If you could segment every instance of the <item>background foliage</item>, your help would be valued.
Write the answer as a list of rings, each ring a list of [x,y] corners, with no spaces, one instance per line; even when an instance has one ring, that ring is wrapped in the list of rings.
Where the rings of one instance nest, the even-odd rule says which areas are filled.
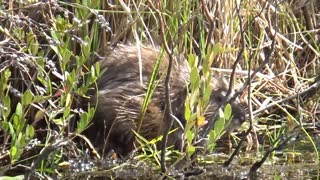
[[[320,48],[319,15],[320,5],[318,1],[270,1],[254,0],[234,1],[230,0],[222,1],[188,1],[184,0],[172,1],[122,1],[75,0],[67,1],[50,0],[52,1],[0,1],[0,8],[0,159],[3,172],[15,168],[22,164],[39,173],[40,178],[47,174],[57,176],[61,172],[57,165],[65,160],[83,156],[87,154],[72,141],[86,128],[94,113],[94,107],[83,109],[79,108],[80,99],[85,97],[89,88],[94,86],[101,73],[99,63],[94,63],[98,56],[103,56],[107,48],[119,43],[124,44],[148,44],[157,48],[167,44],[174,48],[174,55],[182,60],[187,58],[192,68],[197,68],[200,64],[214,67],[214,71],[229,77],[233,68],[237,71],[233,79],[241,93],[239,97],[243,104],[247,106],[258,134],[271,143],[281,134],[285,133],[282,129],[294,129],[297,125],[302,125],[312,133],[319,121],[319,92],[315,91],[300,97],[280,102],[293,95],[302,92],[319,79],[320,69]],[[247,81],[248,70],[260,70],[250,81],[250,91],[239,85]],[[207,71],[199,77],[205,79],[211,76],[211,72]],[[194,69],[197,75],[201,74],[198,69]],[[162,19],[158,19],[160,12]],[[202,103],[195,103],[191,106]]]

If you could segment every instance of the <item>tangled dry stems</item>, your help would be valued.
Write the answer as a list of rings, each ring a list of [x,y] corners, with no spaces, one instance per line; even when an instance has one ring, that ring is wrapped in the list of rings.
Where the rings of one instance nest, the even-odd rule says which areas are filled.
[[[316,81],[316,76],[320,73],[319,16],[320,7],[318,1],[311,1],[304,3],[297,1],[270,1],[266,2],[258,0],[244,2],[239,15],[243,21],[243,27],[239,27],[236,8],[232,1],[204,1],[191,3],[187,5],[193,13],[181,24],[180,33],[190,36],[190,41],[186,44],[183,37],[176,41],[176,51],[181,54],[189,52],[193,52],[201,56],[203,47],[199,42],[202,32],[207,46],[220,43],[221,53],[215,58],[214,66],[218,71],[222,69],[231,69],[236,59],[238,50],[241,46],[241,32],[245,33],[245,51],[242,57],[241,63],[236,66],[237,72],[246,71],[249,58],[252,62],[252,69],[256,69],[271,52],[271,57],[261,72],[264,76],[255,76],[250,85],[254,91],[251,96],[253,111],[257,111],[263,107],[282,99],[300,92],[309,87],[312,82]],[[101,27],[99,34],[101,38],[100,45],[102,49],[111,44],[131,42],[141,42],[157,45],[161,44],[158,38],[158,21],[154,17],[154,13],[147,4],[136,4],[132,2],[125,4],[105,4],[100,7],[105,11],[94,11],[86,20],[77,20],[72,10],[81,7],[74,4],[68,8],[62,7],[66,4],[56,1],[21,4],[11,1],[2,1],[1,5],[0,18],[1,26],[0,33],[0,72],[2,76],[8,68],[11,72],[11,76],[5,89],[1,89],[3,95],[10,94],[13,108],[20,100],[21,96],[27,89],[31,90],[34,96],[44,96],[62,89],[63,73],[59,64],[60,59],[50,47],[64,42],[54,42],[50,36],[50,32],[57,21],[58,14],[64,17],[79,26],[73,26],[65,32],[75,38],[72,42],[74,54],[80,53],[76,48],[83,40],[79,32],[82,25],[88,24],[87,20],[94,20],[99,15],[98,23]],[[319,92],[315,91],[315,95],[305,99],[289,101],[283,104],[278,104],[289,110],[291,114],[303,115],[303,123],[312,122],[317,124],[320,119]],[[51,107],[52,103],[58,105],[58,101],[52,95],[49,99],[50,103],[43,101],[33,103],[25,115],[28,122],[36,128],[51,122],[56,108]],[[164,19],[167,24],[170,19],[170,15],[183,10],[183,5],[175,7],[160,4],[161,10],[167,14]],[[282,112],[276,105],[258,114],[253,114],[257,117]],[[37,80],[38,75],[47,80],[50,79],[53,84],[52,92],[48,92],[43,82]],[[2,155],[9,147],[8,138],[3,136],[3,131],[1,131]],[[34,41],[42,52],[30,50],[31,45],[26,42],[28,38],[34,38]],[[200,16],[204,19],[202,29],[195,28],[199,22],[196,16]],[[247,101],[247,92],[243,91],[240,98],[245,105]],[[244,81],[246,76],[238,72],[237,81]],[[39,111],[44,112],[41,118],[36,118]],[[0,99],[0,107],[5,108],[2,99]],[[275,47],[271,48],[272,41],[275,41]],[[35,124],[34,119],[39,119]],[[277,34],[273,40],[273,34]]]

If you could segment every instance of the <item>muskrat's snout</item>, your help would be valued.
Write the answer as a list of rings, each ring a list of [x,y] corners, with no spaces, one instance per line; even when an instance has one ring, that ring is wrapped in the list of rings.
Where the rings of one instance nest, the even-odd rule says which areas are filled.
[[[238,129],[244,123],[246,119],[246,112],[244,108],[240,103],[241,102],[236,101],[231,103],[230,104],[232,108],[232,118],[229,123],[225,130],[230,133],[234,130]]]
[[[227,79],[220,77],[215,77],[213,80],[212,85],[213,89],[211,97],[211,102],[208,108],[208,112],[206,114],[207,116],[211,116],[216,111],[218,107],[224,109],[226,102],[227,97],[226,96],[229,88],[228,87],[229,83]],[[246,111],[244,107],[241,104],[238,98],[236,98],[236,99],[228,103],[231,105],[232,111],[232,116],[230,121],[225,130],[230,133],[234,130],[238,129],[244,123],[246,119]],[[231,96],[235,93],[232,90]]]

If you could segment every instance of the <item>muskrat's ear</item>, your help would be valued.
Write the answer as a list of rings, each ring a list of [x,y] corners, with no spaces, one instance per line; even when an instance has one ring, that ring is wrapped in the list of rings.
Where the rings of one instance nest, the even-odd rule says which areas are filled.
[[[212,82],[211,80],[211,85],[213,90],[217,90],[228,91],[229,85],[229,80],[226,78],[222,76],[215,72],[213,75]]]
[[[97,49],[95,54],[99,56],[97,57],[104,57],[108,56],[112,53],[114,53],[113,50],[118,46],[108,46],[106,47],[102,47],[98,49]]]

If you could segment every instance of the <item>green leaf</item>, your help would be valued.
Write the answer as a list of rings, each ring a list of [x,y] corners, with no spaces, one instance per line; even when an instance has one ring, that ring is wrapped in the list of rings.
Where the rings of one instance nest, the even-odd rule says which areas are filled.
[[[232,113],[232,108],[230,104],[227,104],[224,109],[224,115],[226,120],[229,121],[231,119]]]
[[[31,30],[28,34],[27,32],[27,40],[29,53],[31,53],[33,55],[37,55],[39,49],[39,45],[37,40],[36,37],[32,31]]]
[[[11,72],[8,68],[5,72],[5,78],[7,81],[10,76],[11,78]]]
[[[77,64],[77,68],[79,68],[85,63],[86,59],[84,56],[75,56]]]
[[[59,60],[62,60],[62,57],[61,52],[58,46],[55,42],[51,43],[49,43],[50,45],[50,47],[55,53],[59,58]],[[60,40],[60,36],[56,31],[52,30],[53,31],[50,31],[51,36],[47,36],[50,40],[52,37],[53,41],[59,41]]]
[[[215,56],[219,54],[223,53],[224,49],[223,45],[220,43],[216,43],[213,47],[213,53],[209,55],[212,57],[209,59],[214,59]]]
[[[197,89],[194,89],[190,97],[190,105],[191,107],[195,107],[198,101],[199,97],[199,88],[195,88]]]
[[[215,143],[217,139],[217,135],[215,131],[213,130],[211,130],[209,134],[208,146],[209,152],[212,152],[214,149],[216,145],[216,143]]]
[[[27,125],[26,130],[26,136],[29,138],[33,138],[35,134],[35,130],[34,130],[33,126]]]
[[[17,27],[13,29],[13,33],[16,37],[17,39],[23,42],[24,42],[25,37],[25,33],[22,29],[21,27]]]
[[[68,106],[70,109],[71,101],[71,95],[72,94],[68,93],[67,94],[65,105],[66,109]]]
[[[215,131],[217,136],[220,136],[225,126],[225,119],[223,115],[221,117],[221,113],[222,115],[223,113],[221,109],[219,109],[219,113],[220,115],[219,119],[215,122],[214,131]]]
[[[194,133],[190,130],[189,129],[186,133],[187,142],[191,144],[194,137]]]
[[[21,132],[24,126],[24,121],[23,116],[24,118],[23,114],[22,105],[19,103],[18,102],[16,109],[16,111],[13,116],[13,122],[17,133]]]
[[[33,102],[36,103],[41,101],[49,97],[47,96],[37,95],[33,97]]]
[[[185,114],[184,115],[185,119],[187,122],[191,120],[191,117],[192,113],[190,109],[189,108],[185,108]]]
[[[23,133],[21,132],[19,132],[16,140],[15,144],[17,148],[17,152],[21,151],[20,150],[20,147],[23,147],[24,145],[25,140],[24,142],[25,136],[21,134]]]
[[[12,145],[10,149],[10,155],[12,159],[13,162],[16,158],[17,154],[17,147],[13,145]]]
[[[36,113],[34,117],[34,122],[38,122],[40,120],[45,116],[45,112],[41,109],[39,109]]]
[[[20,123],[20,119],[19,115],[15,114],[14,113],[12,117],[13,121],[13,124],[15,128],[16,129],[20,129],[18,128]]]
[[[16,109],[15,114],[19,116],[20,117],[24,116],[23,115],[22,110],[22,106],[20,102],[19,102],[16,107]]]
[[[10,141],[14,142],[16,138],[16,134],[14,130],[14,126],[13,128],[12,123],[9,122],[8,124],[10,132],[10,133],[12,140]]]
[[[0,124],[3,131],[7,133],[9,129],[9,125],[7,121],[1,121]]]
[[[7,69],[2,73],[0,75],[0,93],[6,92],[5,91],[8,83],[8,81],[7,83],[9,77],[11,76],[11,71],[8,69]],[[1,94],[0,94],[0,96],[1,98]]]
[[[62,59],[62,67],[61,67],[63,71],[67,71],[67,66],[71,58],[71,57],[73,54],[70,50],[62,48],[58,49],[60,50]]]
[[[59,119],[55,119],[52,121],[56,124],[60,126],[63,126],[64,124],[64,120],[63,122],[62,118],[57,118]]]
[[[70,115],[71,108],[69,107],[71,106],[65,106],[63,113],[63,117],[66,118]],[[69,93],[68,94],[69,96]],[[67,97],[68,97],[68,96],[67,95]]]
[[[89,108],[88,112],[89,118],[90,121],[93,117],[95,113],[95,108]]]
[[[191,84],[191,91],[194,91],[199,88],[200,76],[199,78],[198,69],[195,67],[194,66],[191,70],[190,76]]]
[[[225,122],[224,118],[220,118],[216,121],[214,131],[215,131],[217,136],[219,136],[222,132],[225,126]]]
[[[225,119],[224,113],[221,109],[220,107],[219,112],[219,118],[221,118]]]
[[[25,178],[25,176],[23,175],[19,175],[15,176],[3,176],[2,175],[1,180],[24,180]]]
[[[3,101],[4,107],[7,109],[4,109],[4,116],[8,118],[10,114],[11,110],[11,100],[9,96],[5,96],[3,99]]]
[[[64,72],[64,77],[66,77],[66,84],[67,86],[72,85],[73,79],[71,74],[67,71]]]
[[[184,115],[185,119],[187,122],[191,120],[191,115],[192,113],[190,109],[190,99],[189,101],[190,96],[188,95],[185,100],[185,110]]]
[[[86,129],[89,123],[89,117],[90,117],[87,112],[83,112],[85,113],[81,114],[80,119],[77,126],[77,131],[76,129],[77,133],[81,134],[80,133],[82,132]]]
[[[189,54],[188,57],[188,63],[190,68],[195,67],[197,67],[198,63],[198,59],[196,55],[194,54]]]
[[[99,62],[95,63],[95,70],[98,78],[99,77],[101,72],[100,69],[101,71],[100,67],[100,63]]]
[[[84,41],[87,43],[82,43],[81,47],[82,49],[83,56],[85,59],[86,60],[89,58],[90,54],[90,47],[91,41],[89,37],[87,35],[84,39]]]
[[[206,106],[207,106],[210,100],[211,95],[212,91],[212,89],[210,85],[206,86],[206,87],[204,91],[203,98],[203,105]]]
[[[33,96],[32,92],[28,89],[29,90],[26,90],[22,97],[22,104],[23,106],[28,105],[30,105],[32,102]]]
[[[211,130],[209,134],[208,144],[210,145],[211,144],[215,142],[216,138],[216,134],[214,130]]]
[[[39,74],[41,73],[37,73],[37,80],[40,81],[41,84],[45,87],[47,87],[48,82]]]
[[[91,78],[95,78],[96,76],[95,69],[92,65],[91,67],[91,73],[90,74]]]
[[[187,149],[187,153],[190,158],[191,156],[195,151],[196,149],[194,146],[190,145],[189,145]]]

